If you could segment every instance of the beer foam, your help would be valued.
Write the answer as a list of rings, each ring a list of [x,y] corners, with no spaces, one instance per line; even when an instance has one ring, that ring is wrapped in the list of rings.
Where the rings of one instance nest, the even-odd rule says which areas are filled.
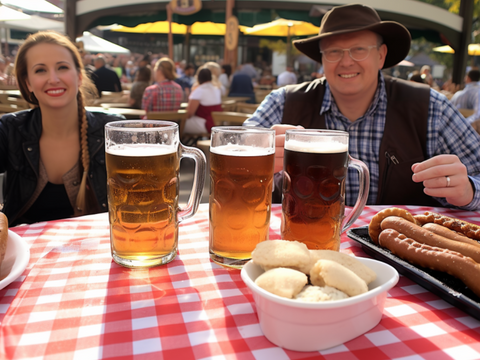
[[[227,144],[229,145],[224,145],[216,147],[211,147],[210,152],[220,155],[237,156],[247,157],[252,156],[263,156],[273,154],[275,151],[271,148],[261,148],[252,146],[248,146],[233,144]]]
[[[287,142],[285,142],[285,149],[293,151],[309,153],[342,153],[348,151],[348,144],[344,144],[339,142],[331,142],[333,141],[325,142],[304,142],[296,140],[290,140]]]
[[[168,146],[157,144],[120,144],[109,147],[106,151],[106,153],[114,155],[136,157],[155,156],[171,154],[175,152],[175,149],[170,146]]]

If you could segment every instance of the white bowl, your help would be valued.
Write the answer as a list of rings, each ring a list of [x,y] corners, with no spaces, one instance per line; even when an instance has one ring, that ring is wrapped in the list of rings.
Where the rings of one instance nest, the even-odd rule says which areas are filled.
[[[318,351],[336,346],[362,335],[377,325],[381,319],[387,292],[397,284],[399,277],[398,272],[388,264],[376,260],[365,258],[356,258],[376,272],[377,276],[375,281],[369,284],[369,292],[349,298],[330,302],[314,303],[304,302],[280,297],[266,291],[255,284],[255,279],[264,272],[262,268],[250,261],[242,268],[241,277],[252,292],[261,328],[266,338],[276,345],[290,350],[301,351]]]

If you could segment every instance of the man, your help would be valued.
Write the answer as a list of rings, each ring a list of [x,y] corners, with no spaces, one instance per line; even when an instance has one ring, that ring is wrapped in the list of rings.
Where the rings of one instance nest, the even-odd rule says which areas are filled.
[[[275,171],[281,171],[283,160],[284,132],[291,127],[277,123],[300,125],[309,128],[323,128],[349,131],[349,151],[352,157],[359,159],[367,164],[371,177],[368,204],[397,204],[454,206],[472,210],[480,208],[480,138],[452,106],[446,97],[421,84],[384,77],[380,69],[394,66],[408,55],[411,38],[407,29],[399,23],[388,21],[382,22],[373,8],[361,5],[346,5],[333,8],[323,17],[319,35],[308,39],[293,42],[298,50],[317,61],[323,63],[325,78],[302,84],[287,86],[274,91],[267,97],[254,114],[245,124],[267,127],[274,126],[277,131]],[[352,170],[346,182],[346,205],[353,205],[358,193],[358,177]]]
[[[99,95],[101,98],[101,92],[104,91],[118,92],[122,91],[121,84],[118,76],[116,72],[106,67],[106,62],[104,57],[100,55],[95,58],[94,63],[96,70],[94,71],[92,79],[97,89]]]
[[[277,80],[277,84],[279,87],[288,85],[292,85],[297,83],[297,77],[292,66],[287,66],[285,71],[279,74]]]
[[[471,69],[465,77],[465,84],[466,84],[464,89],[455,93],[451,99],[451,103],[459,109],[471,109],[475,110],[473,115],[467,119],[470,123],[480,118],[480,71],[477,69]]]
[[[194,74],[195,76],[195,68],[193,64],[190,64],[186,65],[183,71],[183,75],[175,79],[175,82],[179,84],[181,86],[187,100],[191,92],[191,89],[195,79]],[[178,72],[177,70],[177,74],[178,76]]]

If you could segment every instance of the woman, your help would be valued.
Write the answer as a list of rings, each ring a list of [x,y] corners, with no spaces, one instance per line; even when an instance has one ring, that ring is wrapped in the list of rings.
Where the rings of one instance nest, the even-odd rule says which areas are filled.
[[[143,95],[142,107],[146,112],[171,111],[175,111],[179,109],[183,98],[183,92],[181,86],[174,81],[177,76],[175,70],[175,65],[171,59],[165,57],[158,60],[154,67],[154,75],[156,83],[146,88]]]
[[[194,134],[201,134],[210,133],[211,129],[214,124],[211,114],[214,111],[222,111],[221,100],[221,90],[212,83],[212,76],[211,72],[207,67],[199,71],[197,78],[199,85],[195,90],[193,90],[190,96],[187,108],[187,119],[184,130],[185,133]]]
[[[200,84],[198,78],[198,74],[201,70],[206,68],[210,70],[212,79],[211,82],[213,85],[221,90],[221,96],[225,96],[227,92],[226,93],[226,89],[219,80],[219,78],[221,74],[221,69],[220,65],[214,62],[207,62],[199,68],[197,70],[197,76],[196,74],[197,79],[193,86],[192,85],[192,90],[195,90]]]
[[[3,211],[8,216],[10,226],[21,223],[30,223],[98,212],[107,210],[106,176],[104,142],[104,126],[107,122],[122,119],[113,115],[87,112],[84,107],[87,92],[95,93],[95,88],[85,73],[79,52],[73,43],[66,37],[57,33],[47,31],[30,35],[19,50],[16,58],[15,71],[19,88],[23,96],[35,108],[2,116],[0,120],[0,172],[6,172],[5,200]]]
[[[227,92],[230,86],[230,83],[232,71],[231,65],[227,64],[223,64],[225,65],[222,65],[222,72],[219,78],[220,83],[222,84]]]
[[[136,74],[136,78],[132,86],[130,91],[129,104],[132,108],[141,109],[142,104],[142,100],[145,89],[150,85],[151,73],[150,67],[146,66],[145,67],[139,68]]]

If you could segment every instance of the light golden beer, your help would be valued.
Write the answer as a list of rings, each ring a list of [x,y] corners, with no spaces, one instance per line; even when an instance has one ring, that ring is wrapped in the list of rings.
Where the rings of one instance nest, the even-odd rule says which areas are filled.
[[[167,262],[174,258],[176,254],[178,238],[178,226],[176,218],[176,213],[178,205],[178,183],[179,161],[177,153],[170,147],[152,144],[118,145],[107,149],[106,158],[108,195],[112,256],[122,263],[126,260],[131,261],[140,267],[147,267],[158,263],[158,259],[165,257]]]
[[[210,232],[210,252],[212,260],[226,265],[235,266],[237,260],[239,266],[252,257],[251,253],[259,242],[268,239],[271,205],[274,159],[273,149],[238,145],[225,145],[210,148],[210,187],[209,210]]]
[[[299,241],[305,243],[309,249],[326,249],[338,251],[340,247],[340,235],[342,231],[342,222],[344,218],[345,200],[345,181],[348,165],[348,145],[334,142],[320,145],[316,143],[305,143],[294,141],[290,141],[285,143],[281,234],[282,239]]]

